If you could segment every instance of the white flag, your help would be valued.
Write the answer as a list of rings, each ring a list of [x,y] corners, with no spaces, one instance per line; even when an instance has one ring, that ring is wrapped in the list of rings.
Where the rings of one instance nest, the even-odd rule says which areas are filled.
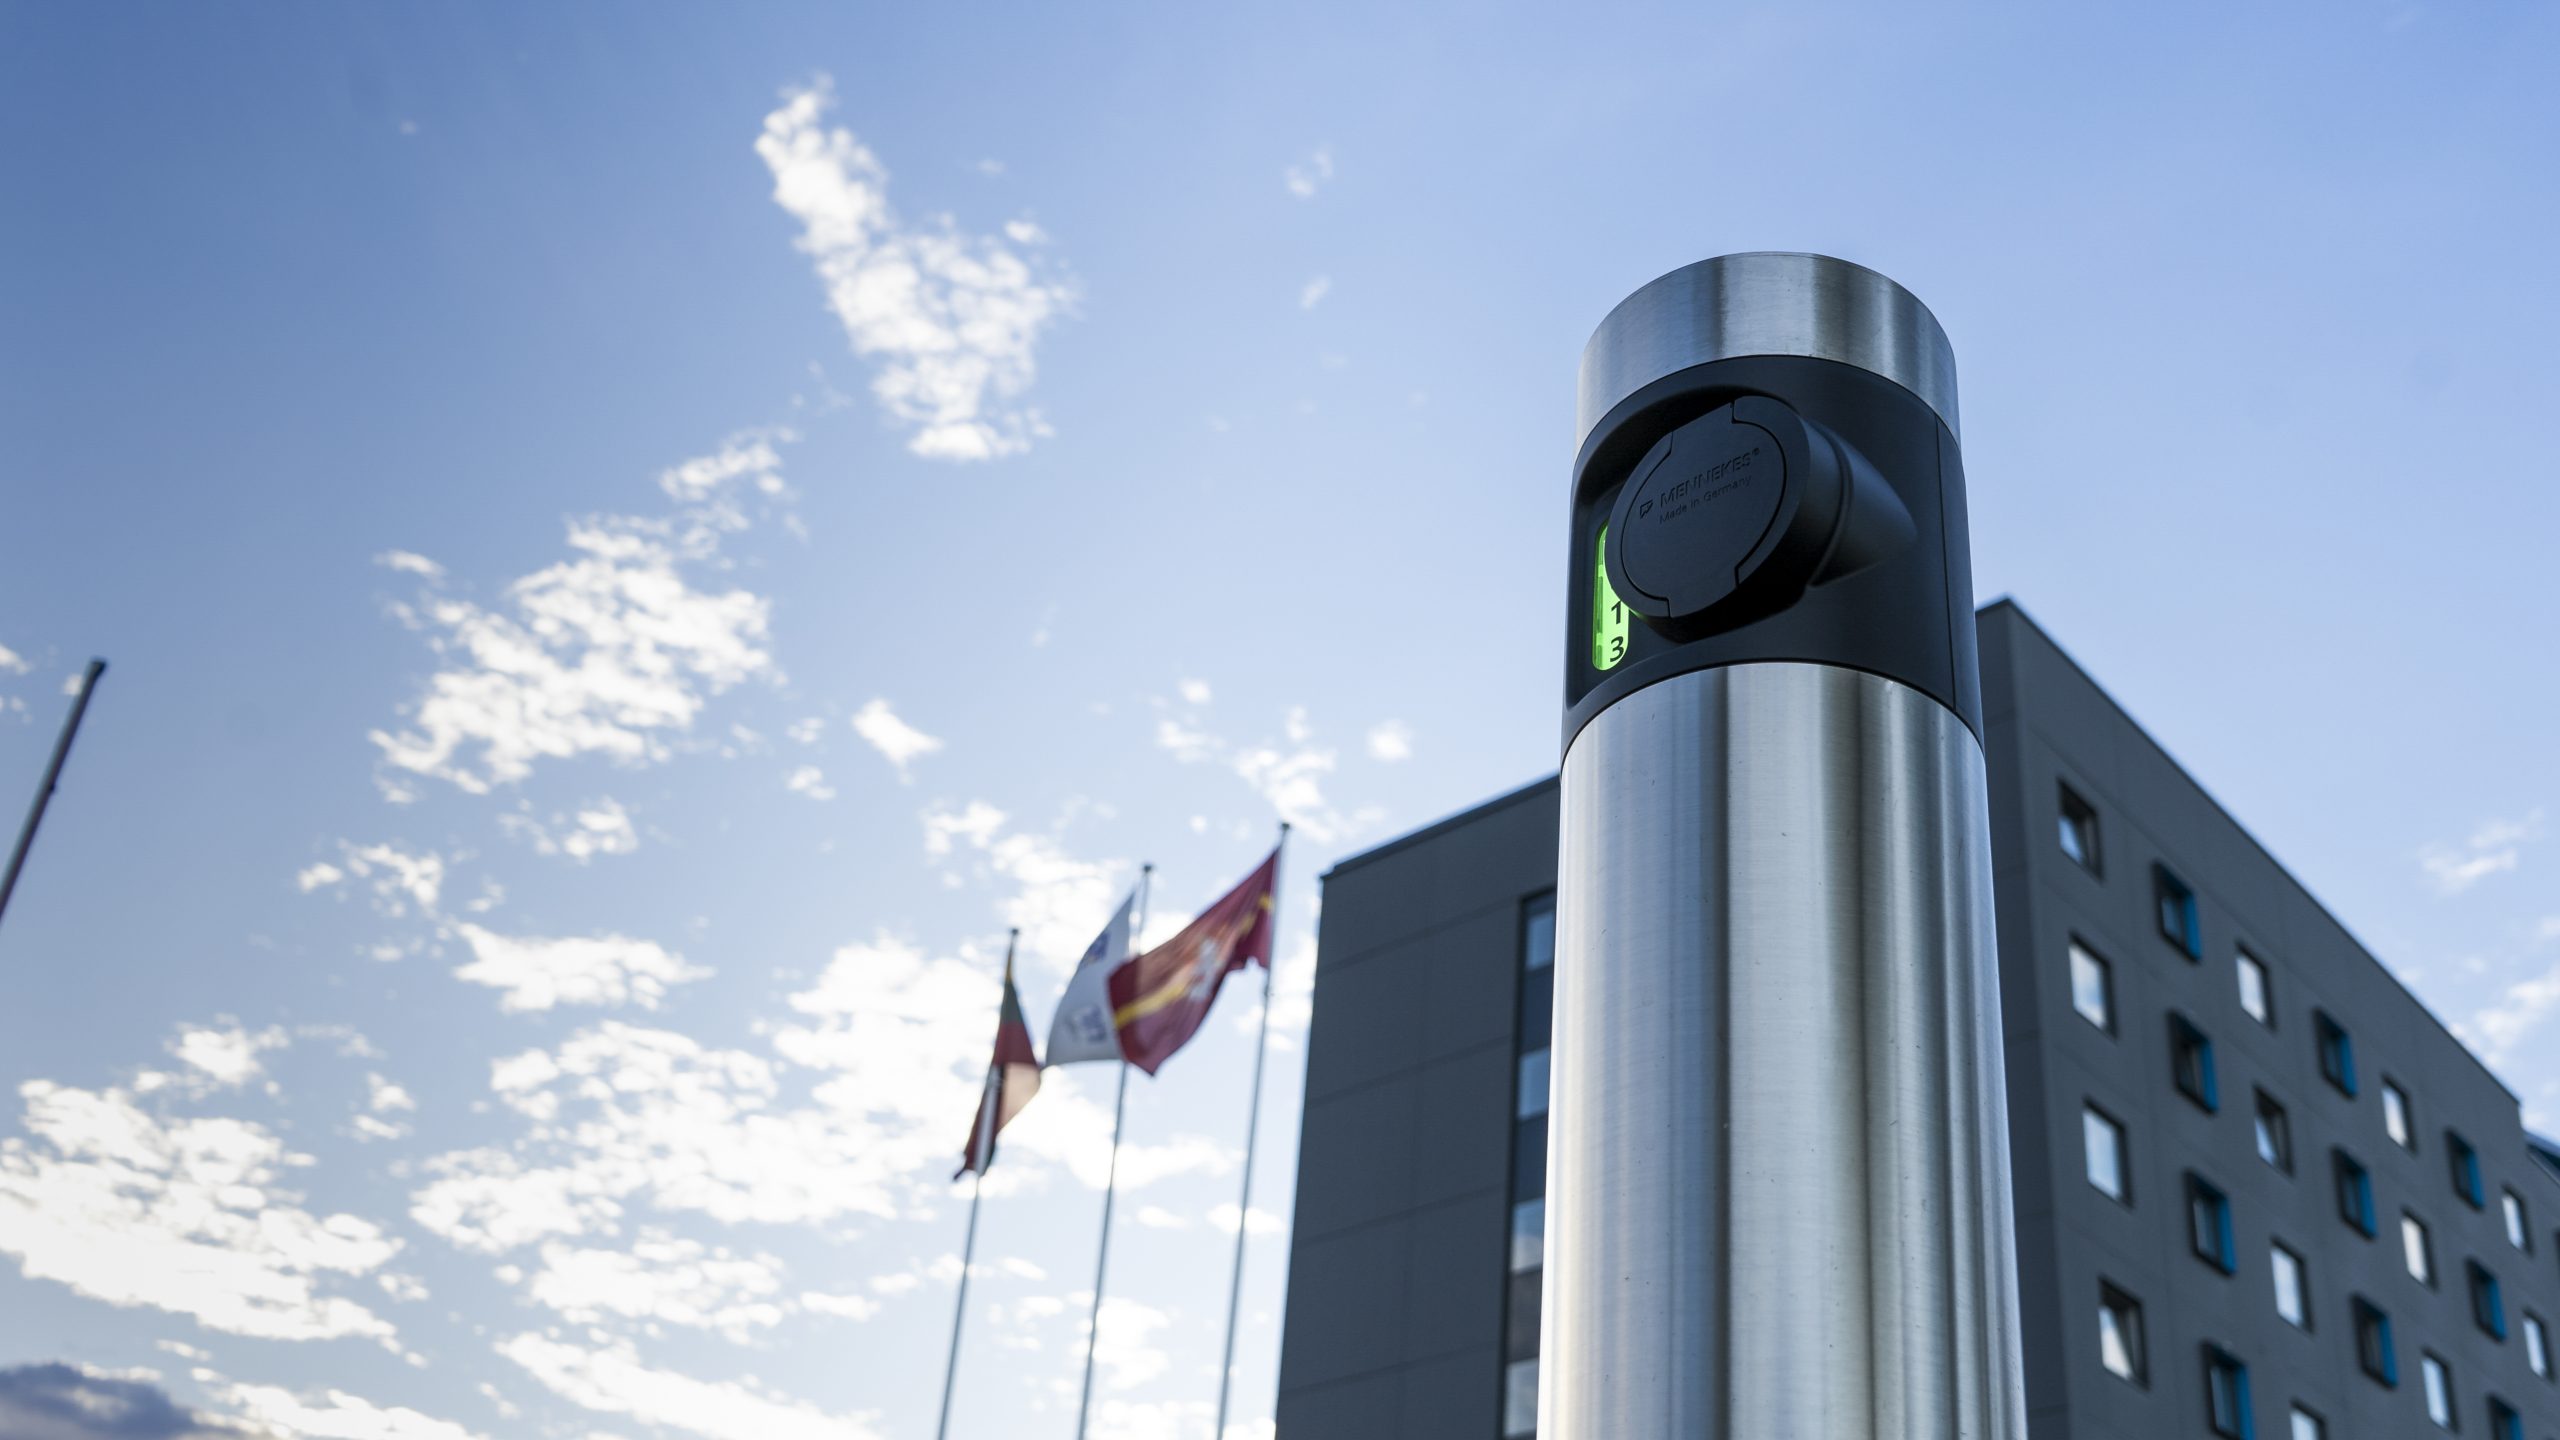
[[[1134,892],[1085,952],[1058,1003],[1049,1036],[1043,1065],[1122,1059],[1108,985],[1108,975],[1131,956]]]

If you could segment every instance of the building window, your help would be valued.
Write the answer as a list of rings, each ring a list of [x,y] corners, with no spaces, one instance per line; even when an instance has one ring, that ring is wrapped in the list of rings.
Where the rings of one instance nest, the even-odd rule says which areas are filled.
[[[2147,1363],[2141,1303],[2102,1280],[2100,1289],[2099,1324],[2100,1356],[2103,1365],[2111,1373],[2133,1384],[2142,1385],[2147,1381]]]
[[[2093,875],[2102,875],[2099,818],[2094,808],[2066,785],[2059,786],[2059,842],[2064,853]]]
[[[1542,1269],[1543,1260],[1543,1198],[1517,1202],[1512,1209],[1509,1269],[1515,1273]]]
[[[2210,1039],[2185,1016],[2172,1011],[2169,1017],[2173,1077],[2179,1092],[2210,1114],[2218,1108],[2218,1084]]]
[[[1515,1199],[1543,1198],[1548,1142],[1548,1117],[1541,1116],[1516,1123],[1513,1150],[1514,1165],[1511,1190]]]
[[[2395,1143],[2410,1152],[2415,1153],[2415,1131],[2406,1094],[2394,1080],[2387,1076],[2381,1081],[2381,1096],[2387,1136]]]
[[[2526,1311],[2523,1316],[2525,1347],[2529,1366],[2535,1375],[2548,1381],[2554,1378],[2548,1335],[2543,1321],[2531,1311]]]
[[[2099,1194],[2128,1205],[2133,1203],[2132,1169],[2124,1162],[2124,1129],[2095,1105],[2083,1105],[2080,1111],[2080,1146],[2085,1155],[2090,1184],[2096,1186]]]
[[[2239,1000],[2245,1013],[2262,1025],[2272,1028],[2274,1023],[2269,977],[2264,965],[2245,950],[2236,952],[2236,971]]]
[[[2352,1097],[2358,1092],[2351,1038],[2346,1030],[2324,1012],[2315,1012],[2315,1029],[2320,1069],[2323,1077],[2343,1094]]]
[[[1504,1400],[1503,1433],[1505,1440],[1523,1440],[1536,1435],[1539,1380],[1539,1363],[1536,1357],[1507,1363],[1504,1373]]]
[[[2445,1134],[2453,1189],[2458,1196],[2475,1209],[2483,1208],[2484,1194],[2477,1154],[2473,1147],[2456,1132],[2448,1129]]]
[[[2257,1153],[2264,1162],[2283,1173],[2292,1174],[2293,1164],[2289,1119],[2283,1106],[2260,1089],[2256,1094],[2254,1130]]]
[[[2192,1248],[2198,1257],[2227,1274],[2236,1271],[2236,1255],[2231,1210],[2224,1192],[2190,1171],[2186,1177]]]
[[[1549,1139],[1550,1049],[1553,1021],[1555,920],[1553,895],[1528,899],[1520,917],[1520,975],[1514,1039],[1516,1059],[1511,1224],[1504,1311],[1503,1434],[1508,1440],[1535,1436],[1537,1423],[1540,1333],[1543,1280],[1544,1186]]]
[[[2343,1150],[2333,1150],[2333,1164],[2339,1209],[2343,1220],[2369,1239],[2377,1233],[2370,1177],[2365,1168]]]
[[[2356,1332],[2357,1355],[2360,1367],[2369,1377],[2386,1386],[2397,1387],[2396,1353],[2390,1319],[2384,1311],[2360,1296],[2354,1298],[2352,1307]]]
[[[2074,1011],[2102,1031],[2112,1034],[2115,1030],[2111,970],[2107,962],[2075,939],[2069,946],[2072,999]]]
[[[2270,1255],[2276,1308],[2281,1318],[2298,1328],[2309,1330],[2311,1326],[2305,1271],[2300,1256],[2280,1242],[2271,1242]]]
[[[2156,907],[2161,934],[2192,961],[2200,961],[2203,952],[2194,891],[2164,866],[2155,864],[2153,868]]]
[[[2297,1404],[2291,1408],[2289,1440],[2327,1440],[2326,1422],[2318,1415]]]
[[[2511,1246],[2517,1250],[2529,1253],[2531,1249],[2528,1216],[2524,1200],[2511,1188],[2502,1191],[2502,1208],[2507,1237]]]
[[[2430,1231],[2415,1214],[2404,1212],[2401,1228],[2405,1267],[2412,1278],[2431,1287],[2436,1283]]]
[[[2500,1283],[2494,1274],[2476,1260],[2466,1261],[2466,1272],[2474,1321],[2478,1328],[2495,1340],[2503,1342],[2508,1334]]]
[[[2457,1427],[2452,1382],[2445,1362],[2432,1353],[2422,1353],[2422,1374],[2426,1409],[2429,1419],[2440,1429],[2453,1432]]]
[[[1517,1118],[1524,1119],[1545,1114],[1548,1108],[1549,1096],[1549,1050],[1544,1047],[1521,1054],[1518,1063],[1517,1098]]]
[[[2251,1440],[2254,1434],[2247,1368],[2237,1357],[2217,1346],[2207,1344],[2204,1349],[2209,1422],[2214,1433],[2230,1440]]]
[[[1506,1361],[1538,1358],[1540,1351],[1540,1322],[1542,1276],[1540,1272],[1530,1271],[1511,1275],[1508,1282],[1504,1350]]]
[[[2525,1440],[2521,1418],[2513,1408],[2493,1395],[2487,1401],[2492,1440]]]

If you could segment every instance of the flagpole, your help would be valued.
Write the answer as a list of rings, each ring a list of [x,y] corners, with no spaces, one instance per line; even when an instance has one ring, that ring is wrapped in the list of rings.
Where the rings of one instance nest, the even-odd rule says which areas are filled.
[[[1265,971],[1240,1194],[1218,1406],[1211,1440],[1224,1440],[1232,1376],[1233,1353],[1246,1239],[1249,1230],[1250,1200],[1274,977],[1280,943],[1280,864],[1291,826],[1285,821],[1280,824],[1279,842],[1275,849],[1271,892],[1272,926]]]
[[[108,663],[95,657],[87,665],[81,683],[4,872],[0,872],[0,911],[4,913],[40,824],[44,816],[96,686]]]
[[[1098,1346],[1099,1313],[1103,1295],[1116,1185],[1116,1160],[1122,1132],[1129,1067],[1125,1054],[1119,1062],[1112,1142],[1088,1329],[1088,1344],[1076,1440],[1085,1440]],[[1152,863],[1143,864],[1124,960],[1139,953],[1148,903]]]
[[[991,1059],[983,1086],[977,1145],[973,1157],[973,1187],[955,1303],[955,1312],[936,1440],[945,1440],[966,1310],[966,1300],[984,1178],[994,1145],[1000,1065]],[[1006,982],[1009,986],[1019,929],[1009,931],[1005,965]]]

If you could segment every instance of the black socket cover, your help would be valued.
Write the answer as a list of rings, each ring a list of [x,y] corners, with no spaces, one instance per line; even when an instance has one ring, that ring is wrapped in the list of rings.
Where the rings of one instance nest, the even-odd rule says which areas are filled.
[[[1609,578],[1618,596],[1636,614],[1678,629],[1740,595],[1765,601],[1799,592],[1816,577],[1840,523],[1847,491],[1836,442],[1776,399],[1747,395],[1664,434],[1634,467],[1613,511],[1606,543]]]
[[[1982,723],[1961,452],[1954,434],[1923,399],[1889,379],[1856,366],[1808,356],[1735,356],[1666,375],[1625,397],[1589,429],[1573,465],[1573,516],[1564,658],[1566,746],[1595,715],[1644,687],[1696,670],[1751,663],[1794,662],[1847,667],[1894,680],[1938,700],[1979,736]],[[1635,613],[1614,663],[1594,666],[1602,596]],[[1595,588],[1594,566],[1606,566],[1608,589]]]

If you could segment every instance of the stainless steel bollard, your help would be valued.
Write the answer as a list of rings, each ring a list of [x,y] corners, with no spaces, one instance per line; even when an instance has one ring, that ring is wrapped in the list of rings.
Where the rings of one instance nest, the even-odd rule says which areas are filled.
[[[1827,257],[1749,253],[1701,262],[1648,283],[1603,320],[1583,358],[1573,515],[1539,1435],[1552,1440],[2025,1440],[1981,715],[1952,352],[1934,317],[1906,290],[1872,271]]]

